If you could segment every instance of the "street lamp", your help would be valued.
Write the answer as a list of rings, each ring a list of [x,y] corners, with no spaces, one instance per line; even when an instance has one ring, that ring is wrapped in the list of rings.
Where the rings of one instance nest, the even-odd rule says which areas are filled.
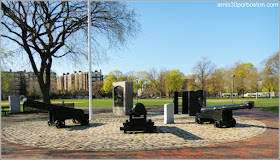
[[[233,103],[233,96],[234,84],[234,79],[235,75],[233,75],[235,74],[231,75],[232,79],[232,105]]]

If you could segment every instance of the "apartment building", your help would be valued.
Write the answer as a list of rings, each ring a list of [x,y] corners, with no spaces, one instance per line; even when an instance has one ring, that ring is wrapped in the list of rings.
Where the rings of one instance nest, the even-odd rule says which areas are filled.
[[[17,95],[32,96],[30,95],[37,96],[42,96],[39,84],[37,80],[37,78],[34,72],[30,72],[22,71],[12,72],[12,70],[8,71],[10,72],[2,72],[2,81],[7,81],[4,83],[7,83],[9,87],[7,89],[3,88],[2,87],[1,93],[2,91],[2,97],[3,99],[7,99],[9,95]],[[55,93],[57,89],[56,84],[57,86],[56,73],[52,72],[51,71],[51,75],[50,80],[51,80],[50,89],[50,93]]]
[[[89,86],[88,85],[88,76],[89,76],[88,72],[82,72],[80,71],[76,72],[76,70],[73,74],[65,73],[64,72],[62,76],[58,76],[57,79],[57,89],[60,91],[64,91],[68,92],[75,91],[88,91]],[[98,81],[103,81],[103,76],[100,69],[99,73],[96,69],[93,73],[92,71],[92,85],[93,85]]]

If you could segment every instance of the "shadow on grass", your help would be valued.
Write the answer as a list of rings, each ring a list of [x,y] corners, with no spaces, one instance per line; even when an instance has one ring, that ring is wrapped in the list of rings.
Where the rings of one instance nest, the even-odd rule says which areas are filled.
[[[279,107],[277,106],[272,106],[270,107],[262,107],[261,110],[264,111],[268,111],[276,113],[279,113]]]

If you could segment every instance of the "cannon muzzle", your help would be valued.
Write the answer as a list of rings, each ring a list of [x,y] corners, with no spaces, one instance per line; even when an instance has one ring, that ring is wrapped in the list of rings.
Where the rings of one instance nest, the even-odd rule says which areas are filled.
[[[131,110],[132,114],[135,116],[145,115],[147,112],[147,110],[146,110],[144,105],[142,103],[138,103],[136,104],[135,104]]]

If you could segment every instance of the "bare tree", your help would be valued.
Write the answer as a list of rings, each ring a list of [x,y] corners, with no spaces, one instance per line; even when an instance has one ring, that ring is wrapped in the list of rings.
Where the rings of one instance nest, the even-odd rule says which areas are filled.
[[[196,77],[199,81],[201,84],[201,89],[204,90],[206,86],[206,80],[208,77],[210,75],[215,71],[216,65],[214,64],[209,60],[205,57],[204,58],[203,56],[202,61],[197,62],[197,64],[193,67],[193,71],[196,76]]]
[[[3,27],[2,37],[14,42],[23,48],[28,57],[34,72],[38,79],[44,102],[50,102],[50,98],[49,94],[50,88],[50,74],[53,58],[60,58],[69,55],[79,58],[83,55],[86,57],[85,53],[79,52],[79,43],[81,39],[87,39],[87,2],[79,1],[6,1],[2,1],[2,19],[1,23]],[[133,10],[128,9],[124,2],[110,1],[91,1],[92,28],[94,35],[106,37],[110,46],[114,47],[125,44],[127,38],[136,35],[139,25],[136,20],[136,16]],[[98,45],[96,37],[91,37],[93,40],[93,44],[98,47]],[[80,35],[79,40],[73,41],[77,35]]]

